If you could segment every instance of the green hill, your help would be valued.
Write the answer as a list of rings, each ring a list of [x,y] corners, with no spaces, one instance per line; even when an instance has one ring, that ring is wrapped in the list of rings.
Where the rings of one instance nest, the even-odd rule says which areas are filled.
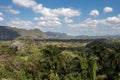
[[[6,26],[0,26],[0,40],[6,40],[11,39],[9,40],[22,36],[35,38],[33,39],[46,39],[49,37],[39,29],[28,30],[24,29],[20,29]]]

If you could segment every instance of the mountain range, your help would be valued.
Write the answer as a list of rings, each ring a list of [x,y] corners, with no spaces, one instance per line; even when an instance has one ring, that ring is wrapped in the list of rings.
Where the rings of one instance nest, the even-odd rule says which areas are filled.
[[[24,29],[19,29],[14,27],[4,26],[0,26],[0,40],[11,40],[21,36],[31,37],[35,39],[94,39],[98,38],[96,39],[105,38],[106,39],[113,38],[111,39],[116,38],[114,39],[119,38],[120,40],[120,35],[119,34],[117,35],[111,35],[97,36],[92,36],[84,35],[76,36],[68,35],[65,33],[57,32],[53,32],[47,31],[49,32],[44,32],[39,29],[28,30]]]
[[[114,35],[108,35],[98,36],[94,36],[82,35],[76,36],[68,35],[65,33],[56,32],[52,32],[48,31],[49,32],[44,32],[50,37],[48,38],[61,39],[102,39],[100,38],[109,39],[113,39],[113,38],[115,39],[118,38],[116,39],[120,38],[120,34]]]
[[[0,40],[7,40],[11,39],[9,40],[14,39],[20,36],[22,36],[31,37],[35,39],[47,39],[48,37],[46,34],[39,29],[28,30],[24,29],[20,29],[6,26],[0,26]]]

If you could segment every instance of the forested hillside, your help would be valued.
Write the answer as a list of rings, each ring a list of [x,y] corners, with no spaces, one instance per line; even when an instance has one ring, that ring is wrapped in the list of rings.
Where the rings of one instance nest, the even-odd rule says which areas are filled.
[[[0,26],[0,39],[3,40],[7,40],[17,38],[18,36],[22,36],[31,37],[35,39],[46,39],[49,37],[39,29],[28,30],[24,29],[20,29],[6,26]]]
[[[43,41],[37,42],[30,38],[20,37],[12,41],[4,41],[0,42],[0,80],[120,80],[120,40],[94,40],[96,41],[82,43],[78,42],[49,42]]]
[[[14,39],[19,36],[21,35],[17,34],[19,33],[15,31],[7,28],[8,27],[0,26],[0,39],[4,40],[7,39]]]

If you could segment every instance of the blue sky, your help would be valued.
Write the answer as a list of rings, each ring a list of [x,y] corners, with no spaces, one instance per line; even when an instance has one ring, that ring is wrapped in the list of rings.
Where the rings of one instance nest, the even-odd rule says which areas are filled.
[[[5,25],[13,27],[28,29],[32,29],[37,28],[41,29],[42,31],[46,31],[63,32],[72,35],[113,35],[120,34],[120,7],[119,9],[120,4],[120,0],[0,0],[0,25]]]

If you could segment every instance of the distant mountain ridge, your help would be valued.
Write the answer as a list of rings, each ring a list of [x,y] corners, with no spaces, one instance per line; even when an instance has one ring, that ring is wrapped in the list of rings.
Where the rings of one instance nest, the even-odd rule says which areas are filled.
[[[46,34],[39,29],[28,30],[24,29],[20,29],[6,26],[0,26],[0,40],[14,39],[20,36],[24,36],[31,37],[35,39],[47,39],[48,37]]]
[[[92,36],[84,35],[74,36],[68,35],[65,33],[57,32],[53,32],[47,31],[49,32],[45,32],[50,38],[57,39],[102,39],[100,38],[109,39],[113,38],[111,39],[116,38],[114,39],[118,38],[117,39],[119,38],[120,40],[120,35],[111,35],[97,36]]]
[[[72,37],[73,36],[70,36],[65,33],[57,32],[53,32],[49,31],[44,33],[50,37],[50,38],[61,39],[68,39]]]
[[[43,32],[39,29],[28,30],[24,29],[20,29],[12,27],[4,26],[0,26],[0,40],[11,40],[21,36],[31,37],[35,39],[102,39],[100,38],[107,39],[114,39],[112,38],[116,39],[120,39],[120,35],[119,34],[117,35],[111,35],[97,36],[89,36],[85,35],[75,36],[68,35],[65,33],[57,32],[53,32],[47,31],[49,32]]]

